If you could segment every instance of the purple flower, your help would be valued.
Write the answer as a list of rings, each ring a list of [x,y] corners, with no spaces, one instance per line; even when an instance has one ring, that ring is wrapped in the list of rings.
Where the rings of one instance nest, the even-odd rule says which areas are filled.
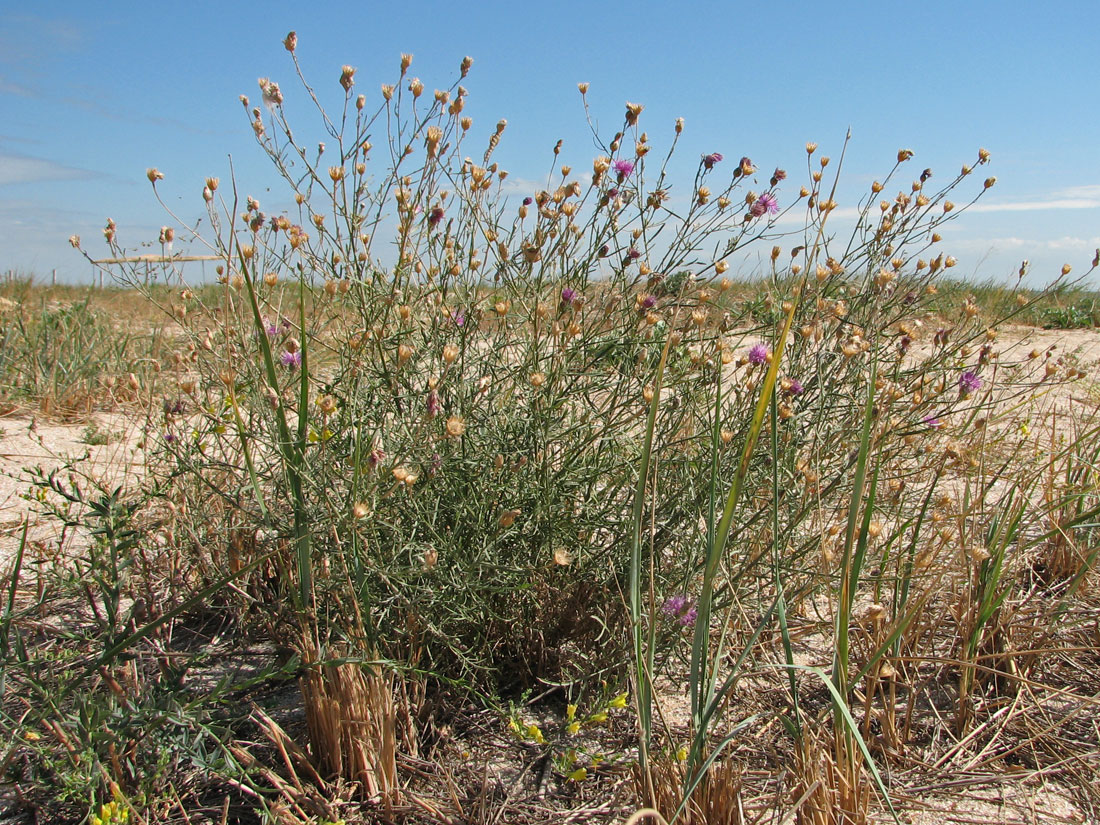
[[[676,594],[666,599],[661,609],[669,619],[676,619],[681,626],[692,626],[697,618],[697,610],[690,599],[684,594]]]
[[[776,214],[779,208],[778,203],[775,197],[769,193],[763,193],[751,204],[750,211],[753,217],[760,217],[766,214]]]
[[[619,194],[619,189],[616,187],[612,187],[607,191],[607,196],[609,200],[616,198]]]
[[[433,418],[440,413],[441,405],[437,391],[433,389],[429,391],[426,403],[426,411],[428,416]]]
[[[635,248],[631,247],[628,251],[627,256],[632,260],[636,260],[641,257],[641,252]]]
[[[973,371],[966,371],[959,377],[959,386],[962,393],[968,395],[980,389],[982,382],[980,377]]]
[[[570,304],[576,299],[576,291],[569,287],[564,287],[561,292],[561,302],[565,304]]]
[[[706,169],[709,170],[713,169],[714,165],[722,161],[723,159],[723,155],[719,153],[715,152],[703,156],[703,164]]]
[[[168,443],[172,443],[176,441],[176,436],[171,432],[166,432],[164,436],[164,440]]]
[[[787,178],[787,173],[783,170],[779,168],[776,168],[770,180],[772,187],[776,186],[780,182]]]
[[[739,171],[741,175],[748,175],[755,171],[756,168],[748,157],[742,157],[739,163]]]
[[[299,368],[302,363],[302,354],[300,350],[294,351],[284,351],[280,354],[279,359],[282,365],[287,368],[293,370]]]
[[[382,449],[375,447],[377,448],[372,449],[368,456],[367,460],[369,465],[372,469],[381,464],[385,457],[385,453]]]
[[[165,416],[179,415],[183,414],[186,410],[185,402],[181,399],[172,400],[167,398],[163,400],[163,408]]]
[[[451,320],[456,326],[461,327],[465,324],[466,317],[463,310],[459,309],[451,316]]]
[[[656,304],[657,300],[654,295],[646,295],[644,299],[641,302],[641,307],[646,310],[652,309]]]
[[[939,429],[942,427],[942,423],[939,419],[932,415],[930,415],[923,418],[923,423],[931,429]]]
[[[662,611],[667,615],[672,616],[680,615],[684,611],[688,604],[688,599],[686,595],[682,594],[677,594],[667,598],[662,607]]]
[[[442,220],[445,214],[444,209],[440,206],[434,206],[429,215],[429,223],[432,227],[436,227]]]
[[[801,395],[804,391],[803,385],[796,379],[791,379],[788,391],[790,395],[794,396]]]
[[[769,351],[766,345],[762,343],[758,343],[749,349],[748,357],[749,363],[755,365],[759,365],[764,364],[767,360],[769,355]]]
[[[630,175],[634,169],[634,163],[628,160],[618,160],[613,163],[612,167],[620,179],[624,178]]]
[[[523,198],[522,203],[524,206],[528,206],[532,204],[533,202],[533,198],[529,196]]]

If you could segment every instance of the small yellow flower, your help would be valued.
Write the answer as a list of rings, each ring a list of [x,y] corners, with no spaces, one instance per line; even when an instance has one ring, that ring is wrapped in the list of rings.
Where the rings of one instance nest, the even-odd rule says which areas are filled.
[[[583,767],[570,773],[567,778],[571,781],[578,782],[585,780],[587,777],[587,769]]]
[[[627,703],[627,695],[625,692],[616,696],[609,702],[608,707],[618,709],[625,708]]]
[[[566,717],[568,721],[573,721],[575,717],[577,709],[577,704],[567,704],[566,713]]]
[[[567,726],[566,730],[569,735],[576,735],[579,731],[581,726],[579,722],[575,721]]]
[[[676,753],[676,757],[678,761],[683,762],[687,761],[688,755],[688,748],[685,746],[681,746]]]
[[[544,737],[538,725],[531,723],[533,724],[528,725],[525,732],[526,732],[527,737],[542,745],[545,741]]]

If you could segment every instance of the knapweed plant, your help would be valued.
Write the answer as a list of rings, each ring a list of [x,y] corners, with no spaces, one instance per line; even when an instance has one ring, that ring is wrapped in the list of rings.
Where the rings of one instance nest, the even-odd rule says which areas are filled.
[[[873,715],[886,742],[902,741],[918,675],[935,653],[959,685],[959,730],[972,725],[973,698],[1002,667],[1010,568],[1037,543],[1075,593],[1082,565],[1060,561],[1097,512],[1086,451],[1055,450],[1050,470],[1014,492],[1004,486],[1026,449],[1019,419],[1036,413],[1035,383],[1077,377],[1064,365],[1040,376],[1036,358],[998,351],[997,330],[972,299],[947,323],[928,311],[940,277],[954,265],[940,232],[995,183],[974,181],[987,151],[938,188],[905,150],[859,204],[851,232],[835,217],[840,166],[808,143],[805,186],[787,184],[787,171],[715,151],[702,155],[690,182],[672,180],[683,121],[644,128],[643,106],[629,102],[615,134],[592,133],[599,152],[575,167],[556,146],[543,187],[518,192],[494,157],[508,122],[480,129],[466,112],[468,57],[456,82],[431,92],[403,54],[395,82],[362,93],[354,67],[341,68],[336,106],[303,79],[293,33],[285,40],[303,100],[315,107],[323,140],[309,143],[288,123],[281,85],[261,78],[257,105],[241,96],[246,118],[284,186],[263,206],[234,179],[195,181],[209,232],[166,226],[159,235],[166,254],[152,282],[145,263],[112,271],[135,288],[171,285],[176,357],[151,460],[157,496],[172,515],[181,583],[297,654],[314,762],[322,775],[356,781],[363,794],[392,807],[403,797],[397,754],[418,751],[417,721],[431,692],[462,690],[491,704],[544,681],[567,691],[591,678],[630,679],[639,725],[637,797],[675,822],[735,821],[739,807],[735,743],[777,715],[789,734],[790,788],[804,822],[865,818],[873,784],[885,788],[868,732]],[[184,242],[216,259],[217,290],[187,283],[169,248]],[[744,678],[781,685],[787,699],[765,715],[739,714],[736,698]],[[655,686],[663,676],[687,685],[688,729],[663,725]],[[737,299],[727,272],[757,243],[767,268],[748,300]],[[113,260],[126,260],[120,230],[109,220],[105,232]],[[165,175],[151,168],[147,175],[159,199]],[[805,702],[814,689],[826,690],[825,709]],[[563,781],[585,780],[574,765]]]

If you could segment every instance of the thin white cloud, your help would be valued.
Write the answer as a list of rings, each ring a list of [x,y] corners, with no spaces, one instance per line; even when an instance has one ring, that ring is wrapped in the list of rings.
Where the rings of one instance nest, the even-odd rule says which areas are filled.
[[[96,177],[97,173],[60,164],[50,160],[14,154],[0,153],[0,186],[7,185],[65,180],[78,180]]]
[[[23,12],[4,14],[0,19],[0,63],[17,66],[25,69],[27,65],[38,65],[57,56],[77,50],[86,42],[86,33],[76,25],[63,20],[46,18],[38,15]]]
[[[16,82],[5,76],[0,75],[0,94],[10,95],[27,98],[33,98],[38,96],[37,92],[28,86]]]
[[[1005,251],[1023,249],[1027,250],[1056,251],[1089,251],[1100,247],[1100,236],[1086,237],[1065,236],[1045,239],[1022,238],[1014,236],[960,239],[951,243],[952,249],[967,250],[994,250]]]
[[[1064,197],[1055,199],[996,203],[977,203],[970,207],[969,211],[977,213],[1010,212],[1024,212],[1071,209],[1091,209],[1100,208],[1100,197]]]
[[[1100,199],[1100,184],[1088,184],[1065,188],[1052,193],[1052,197],[1058,198],[1087,199]]]

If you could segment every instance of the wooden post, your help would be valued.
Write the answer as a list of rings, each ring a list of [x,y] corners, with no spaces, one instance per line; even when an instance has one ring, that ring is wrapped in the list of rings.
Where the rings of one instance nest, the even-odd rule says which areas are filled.
[[[56,286],[57,282],[57,272],[56,268],[51,270],[51,286]]]

